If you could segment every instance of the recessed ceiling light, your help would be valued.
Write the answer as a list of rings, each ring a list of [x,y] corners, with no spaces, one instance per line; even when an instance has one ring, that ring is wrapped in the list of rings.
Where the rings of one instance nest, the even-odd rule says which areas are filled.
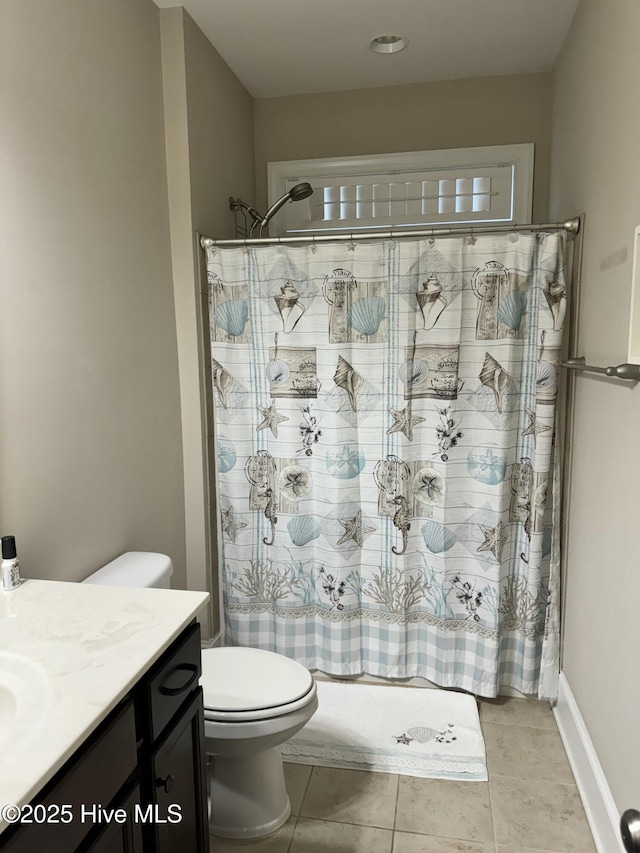
[[[399,52],[408,46],[409,40],[398,35],[392,34],[383,34],[372,39],[369,45],[370,49],[374,52],[384,54]]]

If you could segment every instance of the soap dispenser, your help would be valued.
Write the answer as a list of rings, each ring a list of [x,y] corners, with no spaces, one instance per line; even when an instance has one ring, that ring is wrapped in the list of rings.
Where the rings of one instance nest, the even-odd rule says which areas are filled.
[[[14,590],[20,586],[21,580],[14,536],[4,536],[1,538],[2,560],[1,566],[2,572],[2,589],[6,591]]]

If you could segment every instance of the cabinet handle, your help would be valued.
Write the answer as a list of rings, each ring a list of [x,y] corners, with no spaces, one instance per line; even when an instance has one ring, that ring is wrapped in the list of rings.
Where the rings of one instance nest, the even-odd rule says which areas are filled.
[[[177,671],[182,670],[192,673],[191,674],[185,683],[181,686],[177,688],[171,688],[163,685],[159,689],[163,695],[172,696],[176,696],[186,691],[194,682],[198,677],[198,666],[195,664],[186,663],[177,665],[172,671],[172,674]]]
[[[156,787],[163,788],[166,793],[170,793],[173,788],[175,783],[175,779],[173,775],[169,774],[165,779],[160,778],[156,778]]]

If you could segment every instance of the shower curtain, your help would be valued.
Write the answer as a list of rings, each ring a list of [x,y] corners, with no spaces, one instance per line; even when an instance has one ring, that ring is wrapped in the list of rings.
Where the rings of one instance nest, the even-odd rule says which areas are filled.
[[[556,385],[566,301],[563,262],[564,235],[514,233],[478,236],[222,248],[207,251],[220,539],[226,643],[267,648],[333,675],[367,674],[394,678],[419,677],[491,698],[504,686],[554,699],[558,664],[559,555],[557,530],[558,466],[554,452]]]

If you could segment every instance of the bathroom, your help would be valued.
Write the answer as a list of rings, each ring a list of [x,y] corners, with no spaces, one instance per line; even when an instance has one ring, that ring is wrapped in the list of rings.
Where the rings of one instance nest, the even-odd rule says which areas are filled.
[[[12,0],[3,7],[2,296],[0,313],[2,533],[15,533],[24,575],[45,580],[76,581],[130,549],[170,554],[176,587],[213,593],[202,635],[212,643],[218,632],[212,530],[218,509],[208,481],[204,349],[196,331],[202,315],[200,253],[194,236],[234,237],[230,195],[266,210],[266,164],[272,161],[523,143],[536,144],[533,222],[551,222],[585,214],[578,349],[593,365],[627,362],[634,229],[640,222],[638,195],[640,120],[634,106],[640,67],[636,46],[640,12],[633,0],[581,0],[545,65],[517,73],[501,68],[478,78],[467,65],[458,79],[385,83],[386,70],[347,91],[316,90],[305,93],[253,97],[185,11],[159,8],[149,0],[50,4]],[[634,739],[640,690],[634,677],[639,587],[634,524],[640,504],[635,483],[640,475],[635,443],[640,405],[635,388],[584,375],[576,379],[562,669],[585,727],[575,734],[585,754],[583,787],[606,853],[620,849],[614,823],[625,809],[638,807],[640,753]],[[392,14],[381,14],[368,37],[396,28]]]

